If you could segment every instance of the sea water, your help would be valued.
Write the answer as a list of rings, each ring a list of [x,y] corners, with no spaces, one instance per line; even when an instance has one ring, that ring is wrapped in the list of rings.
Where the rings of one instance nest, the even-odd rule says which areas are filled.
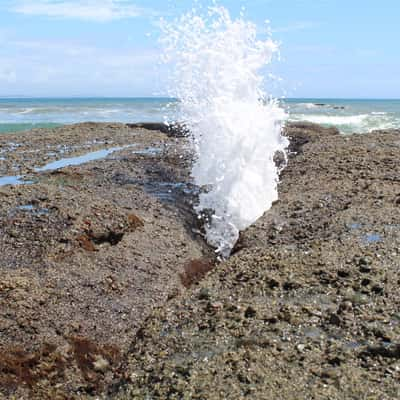
[[[163,122],[166,115],[169,120],[178,116],[179,102],[173,98],[161,98],[151,97],[149,98],[0,98],[0,133],[14,132],[43,127],[44,128],[89,121],[98,122]],[[329,126],[336,126],[344,134],[369,132],[373,130],[396,128],[400,130],[400,100],[370,99],[352,99],[288,98],[279,100],[283,107],[289,115],[289,121],[307,121]]]
[[[307,121],[327,126],[336,126],[340,132],[345,134],[370,132],[374,130],[391,129],[400,129],[400,100],[380,99],[284,99],[285,107],[290,115],[290,120],[295,121]]]
[[[36,128],[44,128],[89,121],[98,122],[147,122],[162,121],[165,114],[169,112],[173,113],[176,103],[174,99],[166,98],[0,98],[0,133],[21,131]]]

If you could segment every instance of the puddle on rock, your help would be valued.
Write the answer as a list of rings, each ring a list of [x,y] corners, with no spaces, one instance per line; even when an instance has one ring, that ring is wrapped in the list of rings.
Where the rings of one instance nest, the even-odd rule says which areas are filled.
[[[359,223],[350,223],[352,224],[348,224],[348,228],[351,230],[357,230],[362,228],[363,226],[363,224]]]
[[[381,234],[373,233],[363,235],[361,239],[364,244],[372,244],[377,243],[383,241],[383,237]]]
[[[32,211],[34,208],[34,206],[30,204],[26,205],[18,206],[17,208],[18,210],[27,211]]]
[[[385,236],[381,234],[376,232],[370,232],[364,233],[366,229],[373,229],[374,225],[370,224],[366,225],[361,223],[355,222],[356,223],[347,224],[347,228],[351,231],[361,231],[357,235],[362,244],[367,245],[378,243],[383,241]],[[389,227],[385,225],[379,227],[386,229]],[[364,232],[362,232],[363,228]]]
[[[146,156],[147,155],[158,155],[163,151],[161,148],[155,147],[148,147],[148,148],[141,150],[133,151],[132,154],[142,155]]]
[[[26,204],[28,205],[23,205],[16,207],[16,210],[26,212],[28,212],[38,216],[41,216],[46,215],[50,213],[50,210],[46,208],[37,208],[32,204]]]
[[[97,151],[84,154],[84,155],[74,157],[66,158],[61,159],[47,164],[42,167],[35,168],[35,172],[40,172],[56,170],[62,168],[72,166],[76,166],[84,164],[93,161],[105,158],[109,155],[115,152],[134,146],[135,145],[128,145],[126,146],[116,147]]]
[[[36,172],[42,172],[55,170],[70,166],[76,166],[87,163],[93,161],[105,158],[109,155],[115,152],[131,147],[136,146],[136,144],[132,144],[130,145],[110,148],[88,153],[80,156],[75,157],[65,158],[49,163],[41,167],[38,167],[33,170]],[[0,177],[0,186],[9,185],[30,184],[34,182],[25,179],[27,177],[20,175],[16,175],[14,176],[6,176]]]
[[[6,176],[0,177],[0,186],[11,185],[31,184],[33,182],[28,180],[23,180],[26,179],[22,176],[15,175],[17,176]]]

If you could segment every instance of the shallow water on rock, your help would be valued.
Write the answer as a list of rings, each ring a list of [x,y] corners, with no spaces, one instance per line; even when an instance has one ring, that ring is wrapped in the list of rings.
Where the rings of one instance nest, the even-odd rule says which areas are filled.
[[[92,161],[98,160],[104,158],[113,153],[125,149],[134,145],[126,145],[128,146],[117,147],[106,149],[101,150],[93,152],[87,153],[83,155],[75,157],[65,158],[49,163],[43,166],[44,167],[35,168],[35,172],[41,172],[54,170],[70,166],[75,166],[83,164]]]
[[[41,167],[38,167],[33,170],[36,172],[42,172],[51,171],[71,166],[77,166],[93,161],[105,158],[111,154],[118,151],[128,148],[136,146],[136,144],[132,144],[130,145],[122,146],[99,150],[94,152],[90,152],[80,156],[64,158],[51,162]],[[6,176],[0,177],[0,186],[9,185],[27,184],[32,183],[32,181],[26,180],[24,176],[20,175],[15,175],[13,176]],[[56,153],[48,154],[51,155],[56,155]]]
[[[132,152],[133,154],[142,155],[157,155],[161,153],[162,151],[162,149],[158,147],[148,147],[148,148],[141,150],[137,150]]]
[[[360,223],[356,222],[347,225],[350,231],[359,231],[358,235],[360,242],[364,245],[369,245],[379,243],[385,240],[385,235],[377,232],[373,232],[372,229],[381,228],[385,230],[389,229],[390,230],[397,228],[393,225],[383,225],[379,227],[374,227],[374,225],[367,225]],[[370,231],[365,232],[366,228]]]
[[[368,244],[377,243],[383,241],[383,236],[380,234],[375,233],[371,233],[363,236],[362,239],[363,243]]]
[[[30,183],[30,181],[25,181],[23,177],[24,176],[20,176],[16,175],[17,176],[6,176],[0,177],[0,186],[10,185],[14,185],[25,184]]]
[[[40,216],[49,214],[50,210],[47,208],[37,208],[35,205],[31,204],[25,204],[27,205],[23,205],[16,207],[16,210],[24,212],[32,213],[34,215]]]

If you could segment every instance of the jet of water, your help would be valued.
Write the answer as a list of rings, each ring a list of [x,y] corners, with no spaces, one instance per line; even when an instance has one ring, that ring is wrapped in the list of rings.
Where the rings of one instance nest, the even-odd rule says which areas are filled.
[[[262,40],[258,39],[256,25],[246,20],[243,15],[234,20],[224,7],[210,7],[206,15],[199,15],[193,11],[172,22],[162,22],[164,53],[164,60],[174,66],[171,78],[171,95],[181,100],[179,119],[188,128],[195,154],[192,176],[196,184],[207,189],[201,194],[196,210],[199,214],[212,214],[206,226],[206,238],[219,254],[225,257],[229,255],[239,235],[239,231],[245,229],[263,214],[277,198],[278,169],[274,161],[276,151],[283,151],[287,146],[287,139],[282,136],[282,124],[287,116],[276,100],[272,99],[265,90],[264,70],[278,50],[278,46],[269,38]]]

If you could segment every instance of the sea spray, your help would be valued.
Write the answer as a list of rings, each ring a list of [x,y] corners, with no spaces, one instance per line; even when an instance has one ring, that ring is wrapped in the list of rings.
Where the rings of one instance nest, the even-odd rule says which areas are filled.
[[[279,48],[270,38],[258,40],[256,24],[246,21],[243,16],[233,20],[224,7],[211,7],[205,16],[192,11],[171,23],[162,21],[163,36],[162,40],[165,50],[165,61],[173,65],[171,95],[179,99],[179,119],[188,128],[195,153],[192,175],[195,183],[203,188],[196,210],[200,216],[211,214],[206,225],[206,239],[223,256],[228,256],[239,236],[239,231],[245,229],[263,214],[277,198],[278,170],[273,156],[287,147],[287,139],[282,136],[282,124],[286,117],[285,112],[263,89],[265,82],[262,74]]]

